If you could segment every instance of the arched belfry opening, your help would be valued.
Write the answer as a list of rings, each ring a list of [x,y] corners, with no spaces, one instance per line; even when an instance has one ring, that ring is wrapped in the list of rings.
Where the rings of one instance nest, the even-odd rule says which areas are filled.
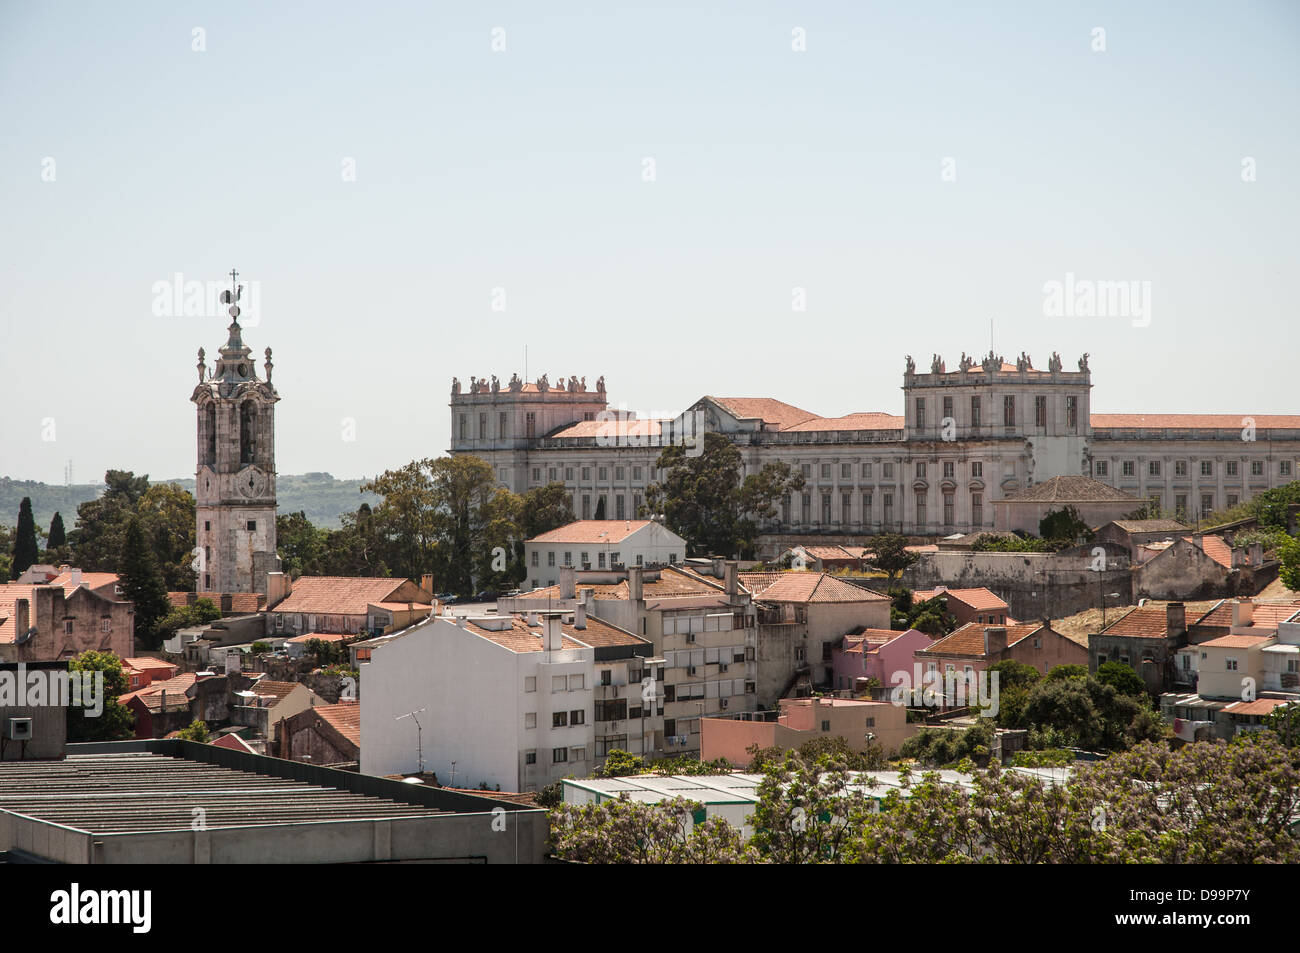
[[[240,466],[253,463],[256,450],[256,430],[258,419],[258,409],[255,401],[247,400],[242,403],[240,410]]]

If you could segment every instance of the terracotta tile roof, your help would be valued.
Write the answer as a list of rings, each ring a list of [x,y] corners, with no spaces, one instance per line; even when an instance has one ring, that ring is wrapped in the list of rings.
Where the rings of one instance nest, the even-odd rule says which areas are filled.
[[[173,698],[184,699],[184,704],[188,706],[188,695],[198,680],[195,673],[182,673],[168,679],[154,682],[146,687],[119,697],[119,702],[124,705],[131,699],[137,697],[152,710],[160,710],[161,697],[165,693],[168,697],[168,710],[172,710],[176,707],[171,704]]]
[[[825,573],[802,571],[788,572],[740,573],[739,577],[742,584],[760,600],[766,602],[818,603],[847,603],[888,601],[890,597],[842,581]]]
[[[271,610],[278,613],[300,613],[330,615],[366,615],[369,605],[386,601],[405,584],[406,579],[387,577],[303,576],[294,581],[291,593]]]
[[[977,610],[1006,610],[1010,607],[1006,602],[986,588],[982,587],[966,589],[947,589],[943,587],[933,589],[913,591],[913,602],[927,601],[941,595],[952,597]]]
[[[1104,634],[1127,637],[1162,639],[1167,638],[1167,612],[1164,606],[1158,607],[1145,606],[1134,608],[1118,619],[1112,622],[1103,630]]]
[[[1175,519],[1150,519],[1148,520],[1118,520],[1112,521],[1114,525],[1126,532],[1131,533],[1166,532],[1181,532],[1187,529],[1186,525]]]
[[[947,636],[936,641],[918,652],[951,655],[978,656],[982,657],[985,653],[984,629],[989,626],[971,622],[961,626]],[[1044,628],[1041,622],[1007,626],[1007,647],[1013,645]]]
[[[832,432],[878,430],[904,430],[905,417],[878,412],[860,412],[838,417],[814,417],[783,428],[781,430],[797,432]]]
[[[634,533],[651,524],[651,520],[578,520],[532,538],[527,542],[548,544],[555,543],[603,545],[620,543]]]
[[[498,630],[488,629],[474,623],[472,619],[465,621],[467,631],[493,642],[515,653],[543,652],[543,626],[529,626],[525,618],[515,615],[509,628]],[[561,646],[563,650],[581,649],[587,646],[570,636],[571,626],[562,625]]]
[[[297,688],[300,683],[279,681],[263,678],[254,683],[248,690],[260,696],[271,696],[275,698],[277,704]]]
[[[559,428],[546,436],[550,438],[648,437],[661,435],[662,421],[655,419],[636,420],[618,419],[581,421]]]
[[[29,620],[34,620],[35,609],[33,591],[35,587],[13,583],[0,584],[0,643],[12,644],[20,633],[16,633],[14,620],[16,611],[16,603],[18,599],[26,599],[28,603]],[[29,626],[34,622],[29,621]]]
[[[1222,537],[1216,536],[1202,536],[1201,541],[1201,548],[1206,555],[1217,563],[1227,568],[1232,569],[1232,551]],[[1195,545],[1195,538],[1184,536],[1184,540]]]
[[[1035,484],[1008,498],[1010,502],[1043,502],[1058,503],[1095,502],[1127,502],[1142,503],[1138,498],[1086,476],[1073,475],[1055,477]]]
[[[1254,716],[1268,715],[1276,708],[1294,703],[1292,699],[1259,698],[1252,701],[1238,701],[1224,707],[1224,711],[1239,715]]]
[[[643,579],[642,596],[645,600],[685,596],[718,594],[725,591],[721,580],[705,577],[685,567],[668,566],[658,570],[659,578],[655,580]],[[575,584],[575,589],[591,588],[595,599],[624,601],[629,598],[628,582],[624,579],[616,583],[586,583],[579,576]],[[556,585],[532,590],[524,595],[528,600],[537,601],[547,599],[560,601],[560,587]]]
[[[80,585],[93,590],[108,586],[115,586],[119,580],[118,574],[105,572],[82,572]],[[49,580],[48,584],[62,586],[68,594],[78,586],[73,584],[71,572],[63,572]]]
[[[874,651],[912,630],[901,630],[865,628],[859,633],[845,636],[843,651],[850,654],[861,654]]]
[[[1091,426],[1096,429],[1243,429],[1246,418],[1254,419],[1256,429],[1300,429],[1300,415],[1240,414],[1092,414],[1090,418]]]
[[[316,639],[326,642],[342,642],[349,637],[347,633],[328,633],[310,632],[284,639],[288,643],[304,644],[307,642]]]
[[[432,606],[430,603],[416,602],[396,602],[386,601],[371,604],[377,607],[392,611],[406,611],[423,610],[427,612],[431,610]]]
[[[361,715],[359,702],[343,702],[337,704],[320,706],[313,709],[316,714],[333,727],[348,740],[359,748],[361,743],[360,725]]]
[[[1271,635],[1225,635],[1200,643],[1203,646],[1222,648],[1248,648],[1257,646],[1271,639]]]
[[[176,669],[178,665],[163,660],[147,657],[128,657],[121,660],[124,666],[128,666],[140,672],[170,670]]]
[[[1275,630],[1280,622],[1288,621],[1300,611],[1300,602],[1278,603],[1265,603],[1257,602],[1253,606],[1251,628],[1266,628]],[[1231,628],[1233,600],[1224,599],[1215,605],[1192,624],[1199,626],[1219,627],[1226,629]]]
[[[784,430],[816,417],[813,413],[775,399],[767,398],[728,398],[708,397],[741,420],[758,419],[778,430]]]

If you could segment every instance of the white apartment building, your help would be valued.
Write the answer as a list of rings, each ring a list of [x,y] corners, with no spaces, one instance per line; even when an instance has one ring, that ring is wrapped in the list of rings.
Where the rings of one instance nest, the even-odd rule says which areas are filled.
[[[576,521],[525,541],[525,561],[532,589],[556,585],[561,567],[604,570],[622,566],[657,566],[677,564],[685,560],[685,540],[659,523],[649,520],[631,520],[598,519]]]
[[[369,662],[361,664],[361,772],[380,775],[415,772],[421,763],[445,785],[458,787],[499,786],[502,791],[533,791],[567,776],[588,777],[604,753],[597,755],[597,732],[608,749],[610,736],[632,736],[634,749],[663,729],[656,705],[630,704],[625,717],[621,708],[607,706],[621,687],[626,702],[631,681],[636,677],[636,701],[642,699],[642,679],[649,677],[656,692],[660,671],[647,641],[600,620],[576,611],[432,618],[372,650]],[[600,701],[602,722],[596,723],[596,702]]]
[[[570,491],[578,517],[637,518],[649,485],[660,478],[654,465],[664,445],[679,441],[689,447],[707,431],[722,432],[740,449],[746,474],[780,460],[804,474],[806,489],[786,500],[766,531],[817,534],[898,532],[935,536],[995,528],[993,503],[1052,477],[1084,475],[1194,519],[1294,480],[1300,455],[1300,415],[1226,414],[1092,414],[1088,355],[1069,371],[1055,353],[1043,371],[1024,353],[1012,364],[991,353],[979,361],[963,355],[954,371],[936,354],[926,374],[908,357],[903,375],[904,415],[873,412],[824,417],[772,398],[702,397],[672,420],[639,420],[624,411],[610,412],[603,376],[593,392],[575,377],[555,388],[543,377],[534,382],[473,380],[465,393],[454,380],[451,398],[452,452],[477,454],[495,466],[501,484],[517,492],[559,481]]]

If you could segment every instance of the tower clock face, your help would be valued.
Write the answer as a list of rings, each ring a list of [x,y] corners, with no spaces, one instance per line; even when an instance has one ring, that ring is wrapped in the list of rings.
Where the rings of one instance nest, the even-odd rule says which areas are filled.
[[[238,487],[240,494],[246,497],[261,497],[265,493],[268,483],[268,478],[266,474],[257,468],[248,468],[240,473],[238,477]]]

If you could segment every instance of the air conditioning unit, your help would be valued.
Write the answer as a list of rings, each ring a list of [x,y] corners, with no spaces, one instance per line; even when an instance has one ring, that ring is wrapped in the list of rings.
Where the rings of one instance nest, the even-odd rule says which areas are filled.
[[[12,717],[7,720],[6,731],[6,737],[11,740],[22,741],[29,741],[32,737],[32,719],[28,717]]]
[[[719,702],[719,706],[721,709],[725,709],[728,707],[729,701],[727,698],[720,698]]]
[[[695,638],[695,633],[686,633],[686,641],[689,643],[693,643],[697,640]]]
[[[728,669],[728,663],[723,662],[719,664],[719,672],[726,672]]]
[[[687,667],[687,675],[696,675],[696,666],[691,665]]]

